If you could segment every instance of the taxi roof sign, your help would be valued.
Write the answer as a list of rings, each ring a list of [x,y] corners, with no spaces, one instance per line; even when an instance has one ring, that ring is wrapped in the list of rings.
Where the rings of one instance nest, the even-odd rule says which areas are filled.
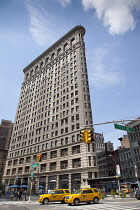
[[[81,189],[85,189],[90,188],[92,187],[89,185],[83,185],[82,184]]]

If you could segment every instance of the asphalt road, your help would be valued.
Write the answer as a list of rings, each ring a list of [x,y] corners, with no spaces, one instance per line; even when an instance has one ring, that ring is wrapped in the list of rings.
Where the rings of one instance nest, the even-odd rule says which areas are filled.
[[[61,204],[60,202],[50,203],[47,205],[43,205],[38,203],[36,200],[28,202],[29,201],[0,201],[0,210],[73,210],[71,209],[80,210],[121,210],[140,210],[140,200],[138,200],[134,198],[128,198],[122,199],[118,198],[116,199],[112,199],[111,197],[103,200],[101,200],[99,204],[89,204],[89,205],[85,203],[81,204],[78,206],[70,206],[66,204]]]

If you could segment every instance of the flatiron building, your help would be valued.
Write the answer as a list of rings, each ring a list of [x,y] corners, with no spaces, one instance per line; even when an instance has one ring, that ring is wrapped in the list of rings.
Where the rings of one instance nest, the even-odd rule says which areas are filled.
[[[16,183],[20,185],[23,184],[30,185],[30,180],[33,179],[33,189],[37,191],[37,186],[42,185],[48,190],[59,188],[68,188],[72,190],[79,188],[83,184],[87,183],[87,179],[97,177],[98,173],[98,168],[96,164],[95,143],[86,144],[80,141],[80,131],[84,129],[86,125],[92,124],[92,114],[89,89],[87,68],[86,63],[85,47],[84,38],[85,30],[83,26],[76,26],[35,59],[28,66],[23,69],[24,75],[24,80],[22,84],[20,96],[15,119],[13,131],[4,174],[3,180],[6,185],[11,185]],[[38,154],[41,154],[41,161],[37,167],[32,167],[32,165],[36,163],[35,159]]]

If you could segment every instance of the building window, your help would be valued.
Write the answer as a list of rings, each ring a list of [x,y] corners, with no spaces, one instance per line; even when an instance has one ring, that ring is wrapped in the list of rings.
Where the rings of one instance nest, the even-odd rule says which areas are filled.
[[[72,154],[76,154],[80,153],[80,145],[79,145],[72,147]]]
[[[64,139],[61,139],[61,145],[64,145]]]
[[[79,158],[75,159],[73,159],[72,162],[72,167],[74,168],[81,167],[81,159]]]
[[[22,172],[23,168],[21,167],[19,168],[18,169],[18,174],[22,174]]]
[[[12,161],[8,161],[8,166],[11,166],[12,165]]]
[[[29,163],[30,163],[31,157],[26,157],[26,162]]]
[[[12,171],[12,175],[15,175],[16,173],[16,168],[13,168]]]
[[[10,169],[7,169],[6,175],[10,175]]]
[[[46,164],[41,164],[40,170],[41,172],[45,172],[46,170]]]
[[[50,155],[51,160],[52,158],[56,158],[57,156],[57,151],[52,151]]]
[[[75,142],[75,135],[72,135],[72,142]]]
[[[24,158],[20,158],[19,163],[19,164],[23,164],[24,162]]]
[[[60,151],[61,154],[61,157],[68,156],[68,149],[66,147],[65,149],[61,149],[61,153]]]
[[[43,153],[42,156],[42,160],[46,160],[47,158],[47,153]]]
[[[18,160],[16,160],[18,159],[14,160],[13,165],[17,165]]]
[[[30,171],[30,167],[28,166],[26,167],[25,168],[25,173],[29,173]]]
[[[62,161],[61,160],[60,165],[61,169],[67,169],[68,167],[68,161],[66,160]]]
[[[50,171],[56,170],[56,162],[52,162],[54,163],[50,163]]]
[[[91,166],[91,157],[89,155],[88,160],[89,158],[89,166]]]

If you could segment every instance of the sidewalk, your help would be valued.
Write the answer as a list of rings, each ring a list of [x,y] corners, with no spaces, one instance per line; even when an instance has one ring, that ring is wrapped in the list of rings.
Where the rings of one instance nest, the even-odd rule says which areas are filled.
[[[20,200],[13,200],[10,198],[0,198],[0,202],[7,201],[17,201],[20,202],[20,201],[24,202],[22,201],[27,202],[28,201],[29,203],[29,196],[27,196],[26,201],[22,199]],[[37,201],[39,197],[36,195],[34,195],[30,197],[30,201],[32,202],[33,201]]]
[[[125,198],[121,198],[119,195],[115,195],[115,197],[114,199],[111,195],[107,195],[107,197],[105,197],[105,200],[116,200],[121,199],[121,200],[130,198],[128,199],[137,199],[134,197],[132,197],[128,194],[127,193]]]

